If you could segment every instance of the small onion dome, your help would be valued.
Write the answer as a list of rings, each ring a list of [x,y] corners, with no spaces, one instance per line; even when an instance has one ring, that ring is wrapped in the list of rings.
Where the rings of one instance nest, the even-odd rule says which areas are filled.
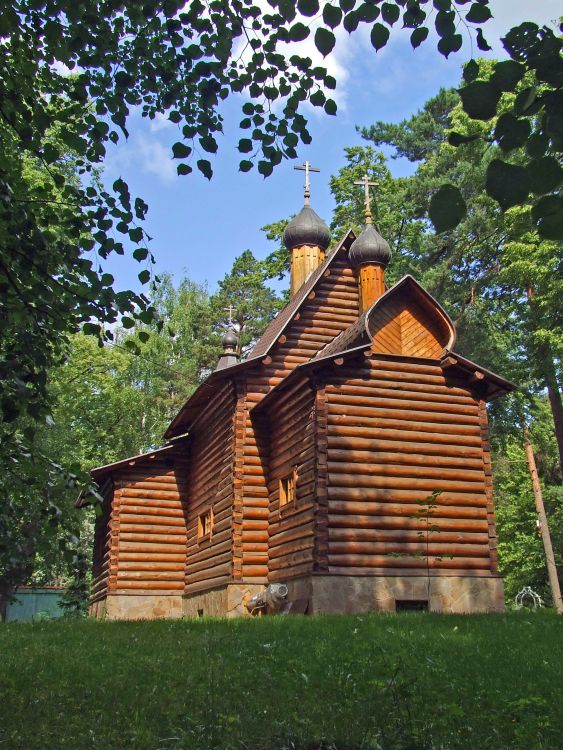
[[[379,233],[371,223],[367,223],[362,233],[352,244],[349,251],[349,260],[352,266],[356,268],[368,264],[378,264],[386,268],[391,258],[391,250],[389,244]]]
[[[290,250],[305,245],[319,247],[324,251],[330,245],[330,232],[326,224],[309,205],[305,205],[302,209],[289,223],[284,232],[283,238],[285,246]]]
[[[237,344],[238,344],[238,340],[235,333],[230,327],[226,332],[222,340],[222,345],[225,350],[236,350]]]

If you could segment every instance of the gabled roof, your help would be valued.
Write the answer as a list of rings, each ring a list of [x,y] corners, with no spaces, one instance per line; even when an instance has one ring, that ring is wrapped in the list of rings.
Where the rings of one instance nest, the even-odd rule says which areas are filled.
[[[343,248],[348,249],[356,237],[354,231],[350,228],[336,246],[329,252],[324,261],[308,278],[289,302],[270,323],[250,353],[249,359],[265,356],[293,318],[324,273],[330,266],[337,255]]]
[[[91,469],[90,472],[91,476],[97,481],[116,470],[134,466],[139,463],[152,460],[165,455],[169,453],[178,446],[178,442],[173,443],[142,454],[138,454],[112,463]]]
[[[243,370],[259,364],[263,357],[267,355],[271,348],[299,310],[324,274],[342,249],[348,249],[356,237],[351,227],[341,240],[328,254],[324,262],[309,277],[291,300],[270,323],[250,353],[246,360],[235,365],[215,371],[208,376],[188,399],[171,422],[164,435],[164,439],[169,439],[181,425],[182,430],[187,429],[189,425],[206,405],[225,379]]]

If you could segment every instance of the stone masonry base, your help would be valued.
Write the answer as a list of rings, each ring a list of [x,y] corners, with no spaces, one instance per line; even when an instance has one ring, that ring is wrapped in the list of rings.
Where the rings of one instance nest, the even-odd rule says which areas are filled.
[[[105,598],[92,604],[90,610],[90,615],[99,619],[122,620],[161,619],[174,619],[182,617],[182,595],[169,593],[151,594],[138,594],[132,595],[128,594],[112,593]]]
[[[405,576],[376,577],[362,576],[325,576],[319,575],[286,581],[289,590],[288,601],[303,599],[309,600],[308,612],[312,614],[323,613],[364,613],[374,611],[395,611],[399,602],[428,602],[428,609],[435,612],[454,613],[504,612],[504,594],[502,578],[496,577],[442,576],[431,577]]]
[[[427,602],[429,611],[448,613],[504,612],[504,595],[502,578],[496,577],[442,576],[431,577],[405,576],[374,577],[368,576],[333,576],[315,575],[284,581],[288,587],[288,602],[308,602],[307,613],[312,614],[364,613],[382,611],[395,611],[398,603]],[[249,597],[264,590],[263,584],[234,584],[186,597],[176,594],[155,594],[133,595],[115,593],[92,604],[90,612],[92,617],[125,620],[211,616],[232,618],[249,615],[244,604]]]

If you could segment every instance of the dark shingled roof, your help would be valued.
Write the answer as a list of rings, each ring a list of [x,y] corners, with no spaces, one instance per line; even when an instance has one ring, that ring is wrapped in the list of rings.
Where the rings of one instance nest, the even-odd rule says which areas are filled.
[[[314,360],[341,353],[370,341],[369,335],[366,326],[367,310],[348,328],[338,335],[321,350],[313,359]]]
[[[343,247],[349,248],[355,237],[354,231],[350,228],[341,241],[330,251],[325,260],[308,278],[288,304],[278,314],[271,322],[250,353],[248,360],[266,355],[272,346],[282,333],[291,320],[323,274]]]

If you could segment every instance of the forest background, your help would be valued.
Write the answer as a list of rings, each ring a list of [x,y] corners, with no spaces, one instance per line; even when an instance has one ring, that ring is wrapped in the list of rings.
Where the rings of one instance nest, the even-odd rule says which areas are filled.
[[[64,93],[37,112],[4,110],[1,145],[11,171],[0,174],[2,210],[1,240],[7,251],[0,267],[6,326],[2,346],[2,501],[0,516],[0,596],[21,582],[68,583],[82,602],[87,588],[93,514],[73,508],[89,469],[159,445],[166,424],[216,363],[230,304],[243,355],[283,304],[286,296],[268,285],[287,274],[288,256],[279,241],[288,217],[263,229],[276,246],[264,262],[257,260],[249,249],[237,258],[215,293],[185,277],[175,285],[169,275],[159,279],[145,269],[138,274],[142,283],[152,282],[148,293],[114,292],[112,275],[96,270],[81,252],[99,245],[99,257],[124,251],[108,231],[114,226],[136,244],[135,261],[151,260],[141,222],[148,208],[139,197],[133,201],[122,179],[112,185],[117,201],[102,185],[95,157],[109,133],[87,110],[80,74],[65,76],[76,89],[69,100]],[[459,327],[459,352],[518,383],[520,392],[493,405],[490,411],[494,451],[500,562],[509,600],[523,585],[532,585],[549,602],[545,566],[523,446],[523,428],[528,423],[536,453],[556,550],[563,540],[561,469],[563,446],[563,411],[561,403],[562,290],[559,201],[561,124],[553,92],[561,90],[560,49],[549,34],[542,36],[541,56],[530,40],[536,26],[512,37],[512,58],[525,42],[535,50],[531,65],[510,61],[472,60],[465,66],[459,90],[441,90],[413,117],[398,124],[378,122],[361,130],[365,145],[345,149],[346,162],[330,181],[336,207],[331,224],[334,240],[350,225],[357,229],[362,225],[362,198],[352,183],[365,173],[378,182],[376,205],[378,225],[395,252],[388,276],[390,284],[409,271],[444,305]],[[425,39],[421,3],[384,3],[382,21],[372,25],[372,45],[378,50],[402,11],[414,47]],[[269,145],[268,128],[256,105],[243,105],[257,124],[251,139],[263,142],[259,170],[265,177],[284,155],[291,157],[296,137],[281,123],[285,153]],[[461,43],[453,30],[449,0],[434,2],[442,55],[456,50]],[[213,152],[218,123],[200,120],[195,130],[183,131],[188,141],[197,132],[204,150]],[[393,178],[381,148],[417,166],[411,177]],[[78,218],[68,196],[89,196],[93,204],[86,223]],[[349,24],[374,21],[378,3],[364,3]],[[294,104],[288,116],[303,143],[307,142],[306,124]],[[474,2],[466,16],[474,24],[488,20],[486,2]],[[117,99],[108,102],[112,121],[125,129],[125,116]],[[333,103],[315,88],[309,99],[332,115]],[[332,41],[324,32],[315,34],[316,48],[329,55]],[[192,149],[180,141],[173,146],[174,158],[187,159]],[[303,1],[298,9],[308,17],[318,10],[318,3]],[[344,15],[323,12],[324,22],[333,29]],[[331,77],[315,70],[304,74],[332,87]],[[21,154],[21,142],[33,144],[39,137],[41,150]],[[560,60],[553,73],[545,73],[545,58]],[[198,170],[210,177],[210,162],[198,160]],[[489,46],[478,28],[478,49]],[[177,172],[185,175],[192,169],[182,161]],[[245,155],[249,141],[241,139],[238,149]],[[33,204],[43,206],[41,215],[32,215]],[[212,102],[217,92],[199,92]],[[244,172],[251,163],[244,157],[239,166]],[[9,268],[12,252],[22,258]],[[85,153],[90,163],[85,188]],[[37,272],[36,257],[48,264]],[[115,78],[121,91],[129,81]],[[173,44],[176,31],[166,22]],[[547,120],[542,111],[554,107]]]

